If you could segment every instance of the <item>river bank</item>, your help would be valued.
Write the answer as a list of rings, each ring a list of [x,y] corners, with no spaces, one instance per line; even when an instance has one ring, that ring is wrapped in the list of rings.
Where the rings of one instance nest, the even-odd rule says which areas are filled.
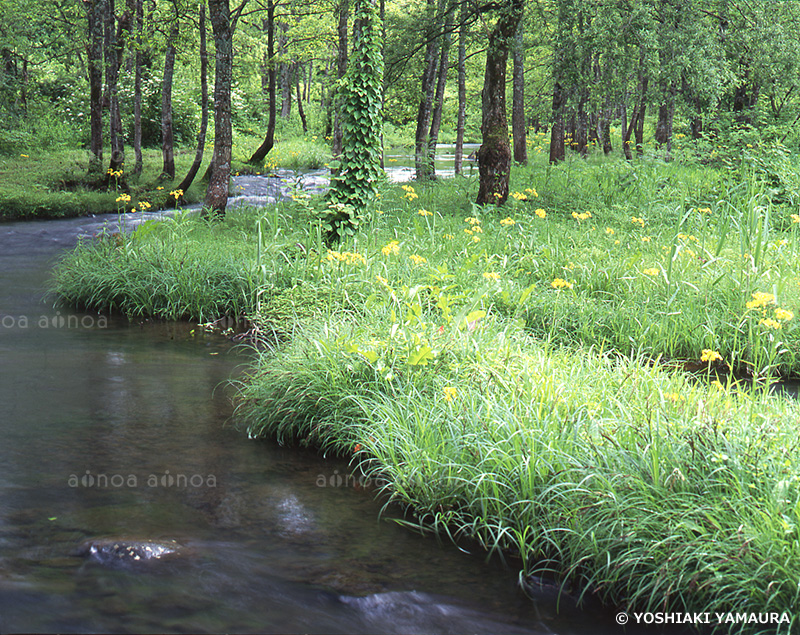
[[[706,207],[703,191],[694,190],[699,203],[675,213],[673,192],[621,203],[577,209],[573,191],[589,188],[565,170],[517,172],[513,202],[501,210],[471,208],[470,180],[385,187],[371,217],[371,230],[329,251],[308,224],[308,200],[301,198],[260,211],[241,208],[216,226],[179,219],[120,242],[102,240],[77,250],[59,269],[56,289],[71,303],[174,318],[195,304],[200,290],[236,282],[235,293],[221,289],[217,309],[193,316],[206,321],[228,301],[228,315],[249,314],[268,349],[246,378],[237,419],[250,434],[304,444],[349,458],[355,472],[386,486],[383,495],[408,507],[407,525],[465,538],[520,558],[524,575],[543,575],[577,594],[585,593],[629,610],[775,611],[796,621],[798,494],[800,471],[796,451],[798,404],[762,389],[738,387],[727,369],[739,364],[765,386],[776,371],[796,372],[792,296],[784,291],[797,280],[796,262],[788,257],[797,247],[789,214],[781,231],[774,213],[770,232],[743,271],[740,264],[757,240],[736,244],[730,238],[739,203],[732,197],[729,208]],[[652,364],[659,353],[693,364],[706,383]]]

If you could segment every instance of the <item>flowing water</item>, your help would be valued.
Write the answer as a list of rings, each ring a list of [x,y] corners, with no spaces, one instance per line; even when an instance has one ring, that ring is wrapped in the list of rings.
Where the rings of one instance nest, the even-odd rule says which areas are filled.
[[[591,634],[620,633],[612,612],[592,606],[580,612],[564,597],[558,610],[554,591],[545,586],[532,601],[517,589],[515,569],[408,531],[379,515],[381,505],[372,492],[345,478],[347,463],[249,438],[231,427],[231,390],[227,383],[247,361],[247,352],[221,336],[206,334],[193,324],[135,321],[55,308],[43,294],[54,258],[83,236],[92,236],[117,217],[100,218],[0,224],[0,632],[80,632],[467,633]],[[128,548],[142,541],[181,546],[173,558],[97,558],[97,544]]]

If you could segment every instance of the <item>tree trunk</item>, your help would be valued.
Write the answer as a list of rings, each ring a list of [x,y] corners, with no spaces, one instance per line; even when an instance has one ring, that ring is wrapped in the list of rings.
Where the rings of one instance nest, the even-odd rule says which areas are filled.
[[[466,111],[466,40],[468,31],[467,16],[467,4],[463,3],[461,7],[459,33],[458,58],[458,107],[454,164],[454,171],[456,175],[461,174],[463,159],[463,151]]]
[[[266,136],[263,142],[250,158],[248,162],[255,165],[260,165],[274,145],[274,138],[277,115],[277,86],[276,67],[274,59],[274,41],[275,23],[274,18],[275,0],[267,0],[267,19],[262,24],[262,28],[267,34],[267,58],[266,62],[267,72],[267,87],[269,106],[269,116]]]
[[[287,62],[281,62],[279,69],[280,81],[282,98],[280,115],[284,120],[289,119],[291,114],[292,98],[292,86],[291,82],[292,76],[292,65]],[[287,45],[288,37],[287,39],[288,24],[284,22],[280,23],[279,49],[279,53],[283,58],[286,54]]]
[[[300,81],[300,68],[299,62],[295,74],[297,79],[296,88],[296,98],[298,110],[298,113],[300,117],[304,134],[306,134],[308,131],[307,121],[302,102],[303,102],[301,94]]]
[[[349,0],[341,0],[338,9],[338,22],[337,79],[340,80],[344,77],[347,69],[348,49],[348,30],[349,8]],[[341,110],[341,96],[338,91],[334,91],[333,99],[330,101],[334,107],[335,114],[333,120],[332,156],[335,160],[341,155],[342,149],[342,126],[340,110]],[[330,171],[335,174],[339,170],[335,168]]]
[[[103,66],[103,30],[105,7],[105,0],[86,0],[89,38],[90,43],[88,54],[88,70],[90,89],[90,149],[91,155],[89,165],[89,173],[100,173],[103,159]]]
[[[433,37],[438,27],[438,23],[434,17],[430,23],[431,27],[428,33],[428,42],[426,48],[424,71],[421,80],[421,95],[419,104],[415,137],[415,176],[418,181],[425,180],[431,176],[432,170],[428,160],[428,137],[431,118],[433,101],[436,84],[435,80],[439,38]],[[435,13],[435,0],[428,0],[428,13]]]
[[[127,11],[118,19],[117,30],[111,40],[113,49],[111,55],[107,82],[109,93],[109,137],[111,149],[111,158],[108,172],[121,169],[124,164],[124,153],[123,136],[118,87],[119,71],[122,65],[125,40],[125,33],[130,27],[130,15]]]
[[[209,15],[214,36],[215,50],[215,78],[214,101],[215,134],[214,151],[212,162],[213,166],[204,203],[204,215],[223,217],[225,213],[228,196],[232,149],[231,94],[233,54],[232,40],[233,28],[228,0],[209,0]]]
[[[207,72],[208,63],[206,25],[206,13],[205,2],[201,2],[199,10],[200,60],[201,102],[201,117],[200,128],[198,133],[196,150],[193,162],[186,176],[176,189],[186,192],[192,184],[198,172],[202,162],[204,151],[208,120],[208,112],[209,108]]]
[[[549,157],[550,164],[565,160],[564,124],[564,107],[565,97],[561,84],[556,80],[553,89],[551,141]]]
[[[630,147],[630,137],[633,126],[637,116],[637,112],[634,110],[633,119],[630,126],[628,126],[627,119],[627,106],[623,97],[623,101],[620,108],[621,118],[621,132],[623,153],[626,160],[631,161],[632,159],[632,153]]]
[[[588,115],[585,108],[588,100],[588,90],[582,89],[580,95],[576,117],[576,125],[573,140],[575,148],[583,158],[588,157]]]
[[[139,176],[142,172],[143,167],[142,144],[142,77],[143,55],[142,49],[143,41],[142,36],[144,25],[143,0],[134,0],[135,29],[136,35],[136,47],[134,69],[134,116],[133,145],[135,160],[132,172],[134,176]]]
[[[506,85],[506,70],[509,51],[515,30],[522,17],[523,7],[523,0],[511,0],[500,12],[498,20],[489,36],[484,83],[482,94],[482,143],[478,152],[479,174],[479,188],[476,204],[504,204],[508,197],[511,162],[511,150],[509,145],[505,95]]]
[[[447,15],[445,22],[445,29],[442,35],[440,57],[437,83],[428,142],[428,164],[430,168],[430,176],[435,179],[435,164],[436,146],[441,125],[444,95],[449,64],[449,54],[451,42],[451,33],[455,13],[452,9]]]
[[[172,92],[176,52],[175,41],[178,36],[177,15],[168,37],[162,85],[161,112],[162,160],[163,164],[161,178],[171,180],[175,179],[174,150],[173,112],[172,105]]]
[[[524,77],[524,22],[520,21],[516,32],[513,56],[513,75],[512,126],[514,161],[523,165],[528,163],[525,112]]]

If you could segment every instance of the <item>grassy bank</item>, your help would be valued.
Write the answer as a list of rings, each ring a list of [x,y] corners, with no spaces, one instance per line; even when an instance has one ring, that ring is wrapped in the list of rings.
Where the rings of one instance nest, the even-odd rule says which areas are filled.
[[[173,206],[175,200],[168,195],[180,182],[188,171],[194,158],[195,148],[179,148],[175,154],[176,180],[161,180],[162,157],[159,149],[144,149],[143,172],[136,178],[125,172],[108,187],[103,179],[88,176],[89,153],[84,150],[52,148],[46,150],[27,149],[19,154],[0,156],[0,222],[22,219],[71,217],[116,212],[145,204],[154,209]],[[250,134],[238,133],[235,139],[233,172],[266,174],[278,168],[296,169],[322,167],[329,159],[329,149],[324,140],[313,137],[288,138],[278,142],[262,166],[253,166],[245,163],[262,140]],[[200,180],[214,149],[210,144],[206,149],[206,159],[197,178],[184,197],[185,203],[196,203],[204,199],[206,182]],[[117,201],[121,193],[131,197],[131,201]],[[132,166],[133,152],[128,147],[128,166]]]
[[[82,245],[57,268],[55,290],[70,303],[131,313],[210,320],[225,314],[247,313],[279,354],[264,353],[243,386],[239,414],[248,433],[313,445],[353,457],[354,466],[383,482],[387,497],[409,507],[408,522],[519,554],[526,574],[549,574],[576,592],[590,592],[618,606],[656,610],[787,612],[793,620],[798,613],[800,493],[799,414],[797,403],[736,382],[730,368],[766,384],[774,375],[800,375],[798,348],[798,226],[787,186],[780,196],[754,162],[699,168],[688,162],[646,159],[629,163],[590,159],[550,168],[542,159],[512,174],[513,197],[503,209],[474,208],[475,180],[459,179],[428,185],[384,186],[361,234],[329,251],[312,221],[322,204],[299,196],[270,209],[234,211],[216,225],[185,217],[138,229],[130,238],[110,236]]]

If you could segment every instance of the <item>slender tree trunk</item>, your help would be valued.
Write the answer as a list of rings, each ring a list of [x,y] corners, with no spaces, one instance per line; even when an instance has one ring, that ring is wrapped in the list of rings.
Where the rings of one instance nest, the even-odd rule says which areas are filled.
[[[588,101],[588,92],[584,87],[581,91],[576,116],[575,132],[573,138],[574,147],[579,153],[584,158],[588,156],[588,115],[585,108]]]
[[[341,0],[338,9],[338,22],[337,29],[338,39],[337,62],[337,79],[340,80],[344,77],[347,69],[348,51],[348,31],[349,9],[349,0]],[[332,156],[335,160],[341,155],[342,149],[342,123],[340,111],[341,103],[341,96],[338,91],[334,91],[333,99],[330,101],[334,107],[335,114],[333,120]],[[332,173],[337,173],[339,168],[332,168]]]
[[[461,7],[460,16],[458,56],[458,108],[456,134],[456,143],[454,161],[454,171],[456,175],[461,174],[462,170],[466,111],[466,40],[468,31],[467,16],[467,3],[462,3]]]
[[[631,161],[632,159],[632,155],[630,147],[630,137],[633,126],[637,116],[637,112],[634,110],[633,119],[630,126],[628,126],[627,117],[627,106],[625,102],[625,98],[624,97],[620,108],[621,116],[621,137],[623,153],[626,160]]]
[[[119,18],[116,32],[111,39],[112,51],[109,57],[110,63],[108,67],[108,77],[107,81],[109,93],[109,137],[111,149],[111,158],[108,172],[121,169],[124,164],[124,153],[123,136],[118,87],[119,71],[122,65],[126,31],[130,29],[130,15],[127,11]]]
[[[307,121],[302,102],[303,102],[301,94],[300,83],[300,69],[299,64],[296,73],[297,80],[296,87],[296,98],[298,110],[298,113],[300,117],[304,134],[308,132]]]
[[[176,189],[186,192],[192,184],[199,170],[203,159],[208,120],[209,100],[207,75],[208,61],[206,27],[206,11],[205,2],[201,2],[199,9],[200,61],[201,103],[201,117],[200,128],[198,133],[196,150],[193,162],[186,176]]]
[[[143,40],[142,36],[144,25],[143,0],[134,0],[136,44],[134,71],[134,116],[133,145],[135,160],[132,172],[134,176],[139,176],[142,172],[143,167],[142,144],[142,92]]]
[[[479,188],[476,204],[504,204],[508,197],[511,162],[512,155],[509,144],[505,94],[506,86],[506,70],[509,51],[515,30],[522,17],[523,9],[523,0],[511,0],[500,11],[498,20],[490,34],[486,59],[486,66],[482,96],[482,143],[478,152],[479,174]]]
[[[292,87],[291,83],[292,75],[292,64],[285,62],[281,62],[279,68],[280,82],[282,98],[280,117],[288,120],[291,114],[292,98]],[[287,34],[289,26],[284,22],[280,22],[280,33],[278,46],[281,57],[285,57],[286,53],[288,39]]]
[[[523,165],[528,163],[525,113],[524,72],[524,21],[520,20],[515,37],[513,56],[513,79],[512,124],[514,161]]]
[[[428,163],[430,167],[430,176],[435,179],[435,166],[436,146],[441,125],[444,95],[449,65],[449,53],[452,39],[450,33],[452,29],[454,18],[454,9],[447,13],[445,24],[445,29],[442,35],[440,56],[437,83],[428,142]]]
[[[267,0],[267,18],[262,27],[267,33],[267,87],[269,106],[269,116],[266,136],[263,142],[250,158],[249,163],[256,165],[260,164],[271,150],[274,145],[274,138],[277,115],[277,86],[276,67],[274,59],[274,41],[275,23],[274,18],[275,0]]]
[[[90,89],[90,149],[91,155],[89,165],[90,173],[100,173],[103,159],[103,33],[105,6],[105,0],[86,0],[89,37],[88,64],[88,70]]]
[[[428,159],[429,133],[434,95],[436,84],[435,78],[439,39],[433,36],[438,28],[438,22],[435,17],[430,21],[431,27],[428,33],[429,40],[426,47],[425,64],[421,82],[421,95],[417,118],[417,124],[415,136],[415,174],[418,181],[424,180],[430,177],[432,172]],[[434,0],[428,0],[428,13],[435,16],[436,12]]]
[[[555,163],[565,160],[564,123],[564,107],[565,97],[563,89],[560,83],[556,81],[553,88],[552,115],[552,120],[551,137],[549,159],[550,163]]]
[[[175,42],[178,36],[178,24],[176,19],[168,36],[163,75],[161,103],[161,124],[162,160],[163,164],[161,178],[171,180],[175,179],[174,150],[173,112],[172,105],[172,93],[176,52]]]
[[[611,120],[611,113],[609,112],[609,108],[605,107],[603,110],[599,118],[598,129],[598,136],[601,138],[604,155],[610,155],[613,151],[613,147],[610,128]]]
[[[209,15],[213,30],[215,47],[215,73],[214,106],[215,131],[214,154],[212,160],[213,167],[210,177],[204,205],[204,214],[214,216],[224,216],[227,203],[231,165],[232,146],[231,95],[233,52],[232,40],[233,36],[233,28],[230,11],[229,0],[209,0]]]

